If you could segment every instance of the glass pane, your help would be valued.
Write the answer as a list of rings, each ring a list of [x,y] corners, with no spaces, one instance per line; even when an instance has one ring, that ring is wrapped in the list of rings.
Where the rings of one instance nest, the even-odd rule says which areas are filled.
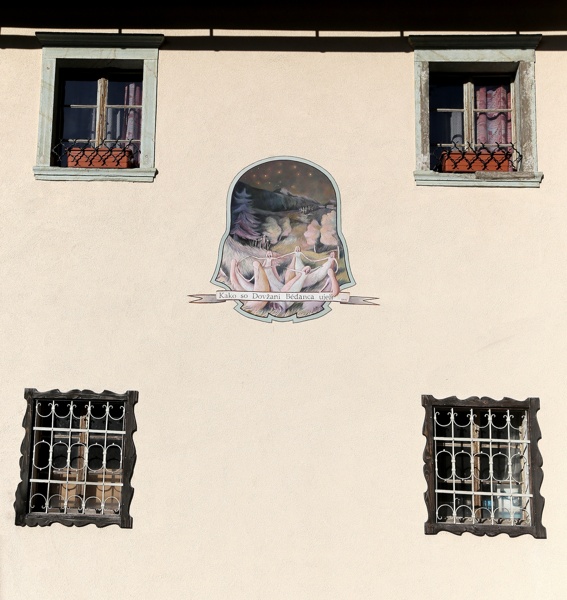
[[[86,448],[84,444],[80,443],[79,438],[74,438],[70,450],[71,450],[70,465],[70,470],[81,471],[84,467],[84,458],[86,454]]]
[[[449,494],[438,494],[437,521],[442,522],[453,519],[453,496]]]
[[[103,447],[100,443],[95,443],[88,446],[88,469],[91,471],[96,471],[101,469],[103,465]]]
[[[526,418],[526,414],[521,411],[510,411],[510,438],[518,440],[521,439],[527,439]]]
[[[117,80],[113,79],[108,81],[108,99],[107,101],[109,105],[125,105],[129,106],[134,105],[140,106],[142,103],[142,86],[141,75],[139,79],[131,78],[127,80]]]
[[[471,476],[471,458],[470,453],[463,451],[455,453],[455,475],[460,479],[469,479]]]
[[[105,137],[110,140],[139,140],[141,135],[141,123],[142,109],[126,109],[108,108],[107,113],[106,130]]]
[[[91,406],[90,416],[89,429],[94,430],[104,430],[106,427],[107,403],[92,403]]]
[[[492,411],[491,433],[492,439],[508,439],[509,430],[508,429],[508,416],[507,412],[497,411]]]
[[[95,136],[96,109],[92,108],[65,108],[63,112],[63,132],[62,137],[65,139],[93,139]]]
[[[525,457],[519,453],[514,453],[511,458],[512,479],[518,483],[522,483],[524,480],[524,473],[526,472],[527,462]]]
[[[113,470],[115,471],[121,469],[121,459],[122,455],[120,446],[116,444],[111,444],[107,446],[106,459],[106,468],[109,470]]]
[[[493,459],[493,475],[494,479],[498,481],[507,480],[509,477],[508,462],[508,458],[506,450],[502,450],[494,454]]]
[[[122,405],[111,404],[109,407],[109,411],[108,430],[124,430],[124,406]]]
[[[497,109],[511,109],[510,81],[506,80],[475,81],[474,85],[475,109],[483,111],[475,115],[475,139],[478,144],[506,144],[512,142],[512,117],[511,112],[502,112]]]
[[[454,410],[454,436],[457,438],[462,437],[471,438],[471,418],[469,410]]]
[[[438,437],[452,437],[452,414],[450,409],[439,408],[434,412],[435,418],[435,435]]]
[[[508,81],[490,82],[475,82],[474,86],[475,92],[475,108],[480,109],[495,109],[510,108],[510,85]]]
[[[487,444],[480,444],[480,450],[475,456],[475,475],[477,479],[481,481],[485,481],[489,480],[490,476],[490,446]]]
[[[441,479],[448,479],[452,477],[453,471],[452,456],[450,452],[446,450],[443,450],[437,453],[436,458],[437,477]]]
[[[64,105],[96,105],[97,101],[97,80],[72,80],[70,79],[63,82],[64,90]]]
[[[484,112],[475,114],[475,138],[477,143],[491,145],[512,143],[511,113]]]
[[[499,518],[506,519],[521,519],[523,516],[523,512],[522,507],[524,502],[520,496],[516,496],[515,494],[521,494],[521,487],[517,485],[510,486],[503,486],[498,488],[498,492],[512,494],[507,496],[498,496],[495,500],[497,506],[496,510],[496,514]]]
[[[431,113],[430,128],[430,140],[432,145],[443,144],[452,144],[456,145],[463,144],[464,139],[463,116],[463,112],[444,112],[440,113]]]
[[[61,441],[56,441],[52,447],[52,464],[53,468],[58,469],[62,469],[67,467],[68,446],[65,442]]]
[[[451,109],[464,109],[463,90],[463,85],[462,81],[454,80],[440,80],[433,76],[430,82],[430,111],[440,108]]]
[[[488,415],[488,410],[481,409],[481,410],[475,412],[475,425],[477,429],[477,438],[490,438],[490,425]]]

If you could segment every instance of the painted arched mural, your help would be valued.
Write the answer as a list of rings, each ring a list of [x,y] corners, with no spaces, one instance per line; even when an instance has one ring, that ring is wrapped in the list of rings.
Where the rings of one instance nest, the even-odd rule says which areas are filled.
[[[330,310],[330,298],[337,297],[342,289],[355,285],[349,263],[346,243],[341,232],[341,208],[338,188],[330,174],[318,165],[304,159],[293,157],[274,157],[259,161],[243,169],[235,178],[229,190],[227,201],[227,229],[221,241],[216,269],[211,281],[232,292],[238,292],[247,299],[236,301],[235,309],[246,316],[265,321],[302,321],[322,316]]]

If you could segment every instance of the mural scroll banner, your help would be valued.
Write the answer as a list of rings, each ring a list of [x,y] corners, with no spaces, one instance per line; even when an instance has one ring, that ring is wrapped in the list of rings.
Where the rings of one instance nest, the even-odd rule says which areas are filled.
[[[321,317],[329,312],[333,303],[356,305],[375,305],[376,297],[352,296],[343,290],[356,284],[350,268],[347,246],[341,230],[341,202],[338,188],[332,176],[321,167],[305,159],[282,156],[261,160],[243,169],[232,182],[227,199],[227,227],[219,248],[216,268],[211,282],[223,288],[210,294],[191,294],[192,303],[218,303],[234,301],[236,310],[244,316],[265,322],[282,321],[300,322]]]
[[[379,299],[374,297],[352,296],[346,292],[342,292],[335,296],[331,294],[321,293],[312,293],[308,294],[294,293],[248,292],[217,291],[215,294],[194,294],[188,296],[196,299],[190,302],[197,303],[213,303],[224,302],[232,300],[237,301],[265,300],[269,302],[278,301],[305,302],[339,302],[342,304],[360,305],[365,304],[374,304],[373,301]]]

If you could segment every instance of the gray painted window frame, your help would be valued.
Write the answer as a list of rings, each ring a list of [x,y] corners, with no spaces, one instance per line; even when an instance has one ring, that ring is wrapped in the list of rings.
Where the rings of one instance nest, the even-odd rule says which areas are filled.
[[[437,35],[409,36],[408,40],[414,51],[416,127],[416,168],[414,172],[415,184],[421,186],[494,187],[539,187],[544,175],[539,171],[537,163],[536,120],[535,50],[541,38],[540,34],[527,35]],[[438,173],[430,170],[429,141],[429,79],[431,67],[433,63],[452,63],[461,72],[468,73],[467,66],[473,71],[481,63],[504,66],[509,65],[510,71],[515,70],[514,90],[516,100],[516,135],[523,158],[521,170],[517,172],[478,171],[473,173]]]
[[[158,52],[164,36],[151,34],[89,34],[40,32],[35,34],[42,46],[42,72],[36,165],[33,169],[35,180],[125,181],[152,182],[157,174],[155,166],[155,140],[157,99]],[[88,61],[142,61],[143,67],[142,122],[140,167],[131,169],[72,168],[51,166],[51,147],[53,138],[56,77],[62,61],[76,61],[79,66],[89,67]]]

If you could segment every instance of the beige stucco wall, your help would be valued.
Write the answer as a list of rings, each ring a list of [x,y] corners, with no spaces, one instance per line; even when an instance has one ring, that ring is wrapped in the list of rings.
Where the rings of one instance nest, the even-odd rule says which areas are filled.
[[[3,134],[0,187],[1,358],[0,479],[0,600],[59,599],[68,593],[86,600],[108,597],[213,600],[329,600],[462,598],[563,600],[567,594],[567,522],[564,448],[567,383],[566,237],[565,172],[561,147],[567,126],[567,102],[559,73],[567,72],[567,51],[537,52],[537,115],[539,166],[545,177],[540,189],[417,187],[414,182],[414,55],[407,53],[349,53],[160,51],[156,145],[158,175],[153,183],[34,181],[41,50],[0,49],[0,127]],[[379,297],[380,307],[336,305],[326,316],[303,323],[263,323],[241,316],[230,304],[190,305],[188,294],[215,292],[211,279],[225,226],[227,190],[239,170],[261,159],[280,155],[301,157],[322,166],[337,182],[342,198],[342,227],[356,284],[350,293]],[[548,539],[424,534],[423,393],[438,396],[541,397],[544,516]],[[139,390],[132,528],[15,527],[13,505],[18,480],[25,388]]]

